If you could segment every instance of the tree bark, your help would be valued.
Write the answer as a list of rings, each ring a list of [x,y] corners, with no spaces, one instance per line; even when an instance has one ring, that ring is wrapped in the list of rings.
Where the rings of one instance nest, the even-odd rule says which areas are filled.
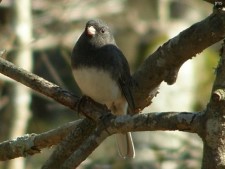
[[[150,104],[152,99],[155,95],[158,87],[163,80],[170,85],[175,83],[180,67],[189,59],[191,59],[199,53],[208,47],[217,42],[225,37],[225,11],[220,10],[215,12],[202,21],[195,24],[180,33],[175,37],[166,42],[145,60],[138,70],[134,73],[133,78],[137,81],[138,85],[134,90],[134,96],[137,109],[139,108],[142,109]]]
[[[205,130],[202,136],[203,142],[203,154],[202,169],[221,169],[225,168],[225,39],[222,47],[220,61],[217,68],[216,73],[216,80],[215,80],[212,92],[212,96],[210,102],[207,107],[205,114],[206,118],[205,125],[204,123]]]

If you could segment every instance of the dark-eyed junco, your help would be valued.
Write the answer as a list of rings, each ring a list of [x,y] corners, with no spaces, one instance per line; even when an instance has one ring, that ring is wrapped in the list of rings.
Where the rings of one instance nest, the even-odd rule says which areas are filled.
[[[104,104],[111,110],[113,114],[118,115],[123,115],[127,113],[128,105],[130,111],[134,111],[134,102],[131,91],[132,82],[132,78],[130,74],[129,66],[127,61],[123,54],[116,44],[113,36],[108,26],[100,20],[91,20],[87,22],[87,23],[84,31],[77,41],[73,50],[71,59],[74,77],[77,83],[83,94],[88,96],[97,102]],[[116,134],[116,138],[119,152],[120,156],[124,158],[135,158],[135,153],[131,133],[122,133]]]

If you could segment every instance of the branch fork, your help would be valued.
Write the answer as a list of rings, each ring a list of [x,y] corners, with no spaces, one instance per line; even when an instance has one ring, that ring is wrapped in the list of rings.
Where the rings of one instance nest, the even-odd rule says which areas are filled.
[[[88,101],[79,105],[79,101],[79,97],[40,77],[24,70],[1,58],[0,59],[0,73],[5,75],[35,90],[76,111],[76,107],[78,104],[80,112],[89,117],[72,123],[74,125],[64,126],[57,129],[38,135],[31,136],[32,143],[31,148],[36,146],[37,150],[46,147],[58,144],[56,149],[51,156],[42,167],[44,169],[54,168],[55,169],[59,168],[68,169],[76,167],[107,137],[112,134],[120,132],[137,131],[170,130],[177,130],[190,132],[199,134],[203,139],[205,147],[205,151],[212,153],[210,156],[203,156],[203,160],[210,161],[208,158],[215,154],[212,148],[208,146],[207,141],[204,137],[207,133],[205,128],[205,120],[210,119],[212,115],[209,109],[211,105],[207,107],[207,110],[203,112],[159,112],[144,114],[137,114],[132,116],[128,115],[117,117],[109,114],[110,112],[101,105]],[[137,71],[133,75],[134,80],[138,83],[132,92],[137,106],[136,108],[141,110],[150,104],[152,99],[157,93],[158,87],[162,81],[172,84],[175,83],[179,68],[189,59],[209,46],[221,40],[225,37],[225,11],[219,9],[218,12],[214,13],[202,21],[193,25],[166,43],[150,56],[149,56]],[[224,100],[224,89],[214,90],[214,97],[218,100]],[[10,141],[0,144],[0,160],[6,160],[1,153],[5,149],[4,145],[8,144]],[[217,77],[222,75],[225,76],[224,69],[225,65],[222,63],[223,67],[217,70]],[[215,86],[224,86],[224,82],[216,79]],[[24,156],[24,153],[15,153],[10,157],[14,157]],[[54,140],[49,142],[49,138],[54,138]],[[215,167],[215,160],[211,168]],[[214,135],[209,135],[209,137],[214,138]],[[201,38],[201,43],[198,42]]]

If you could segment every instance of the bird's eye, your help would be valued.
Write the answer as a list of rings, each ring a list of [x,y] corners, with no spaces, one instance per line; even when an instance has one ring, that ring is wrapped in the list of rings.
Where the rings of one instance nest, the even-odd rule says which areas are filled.
[[[105,29],[103,27],[100,31],[101,33],[105,33]]]

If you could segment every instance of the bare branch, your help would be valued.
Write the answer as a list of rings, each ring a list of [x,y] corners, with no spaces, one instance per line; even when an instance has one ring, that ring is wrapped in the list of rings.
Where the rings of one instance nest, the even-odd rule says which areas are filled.
[[[111,115],[101,121],[96,130],[95,129],[92,133],[79,147],[63,164],[61,167],[54,166],[55,169],[70,169],[75,168],[93,152],[101,143],[106,138],[110,135],[121,132],[136,131],[144,131],[167,130],[176,130],[190,132],[195,133],[202,132],[201,120],[203,120],[204,114],[199,112],[195,113],[187,112],[157,112],[155,113],[141,114],[133,116],[125,115],[127,116],[115,116]]]
[[[19,137],[13,140],[9,140],[1,143],[0,146],[0,161],[4,161],[15,158],[28,155],[26,153],[27,150],[32,151],[34,155],[34,153],[38,153],[38,150],[32,150],[32,148],[31,148],[33,145],[34,139],[36,135],[37,134],[26,134],[26,135]]]
[[[110,134],[105,127],[102,126],[104,125],[100,125],[90,134],[88,138],[86,138],[80,146],[66,159],[62,166],[59,167],[61,169],[68,169],[77,168],[77,166],[89,156]],[[57,169],[58,167],[56,168]]]
[[[81,120],[76,120],[78,121],[71,122],[64,125],[56,129],[51,130],[47,132],[45,132],[41,134],[28,134],[24,136],[11,140],[6,141],[1,143],[0,146],[0,161],[3,161],[19,157],[36,154],[36,153],[40,153],[42,148],[50,147],[62,141],[68,134],[71,130],[75,130],[75,129]]]
[[[20,68],[9,62],[0,57],[0,72],[5,75],[31,88],[36,91],[41,93],[49,97],[50,97],[60,103],[72,109],[76,106],[77,103],[79,98],[74,95],[71,93],[48,81],[40,77],[21,68]]]
[[[218,12],[212,14],[208,17],[202,21],[193,25],[189,28],[185,30],[175,37],[171,39],[164,44],[156,51],[146,59],[139,69],[135,72],[133,76],[138,84],[137,88],[135,88],[133,92],[136,103],[137,108],[142,109],[150,104],[152,98],[156,93],[157,88],[163,80],[169,84],[173,84],[176,80],[178,72],[183,63],[197,54],[201,52],[206,48],[217,42],[221,40],[225,37],[225,11],[219,9]],[[149,98],[149,93],[151,94]]]
[[[83,119],[77,126],[76,129],[75,129],[68,134],[60,144],[56,147],[56,149],[51,156],[45,163],[42,167],[42,169],[47,169],[52,168],[57,169],[82,143],[90,134],[96,126],[96,124],[91,121],[87,119]]]
[[[179,112],[154,112],[156,113],[141,114],[133,116],[125,115],[127,116],[119,116],[107,115],[107,118],[103,118],[98,124],[98,128],[94,132],[93,130],[97,125],[91,121],[87,119],[74,121],[67,124],[56,129],[40,134],[32,134],[23,136],[13,140],[6,141],[0,144],[0,161],[3,161],[18,157],[40,153],[41,149],[60,143],[51,157],[42,168],[49,168],[49,166],[56,168],[72,154],[79,146],[78,153],[83,146],[88,150],[78,159],[84,159],[108,136],[119,132],[138,131],[170,130],[177,130],[196,133],[201,133],[202,131],[201,121],[203,117],[203,113]],[[78,164],[82,161],[77,161]]]

